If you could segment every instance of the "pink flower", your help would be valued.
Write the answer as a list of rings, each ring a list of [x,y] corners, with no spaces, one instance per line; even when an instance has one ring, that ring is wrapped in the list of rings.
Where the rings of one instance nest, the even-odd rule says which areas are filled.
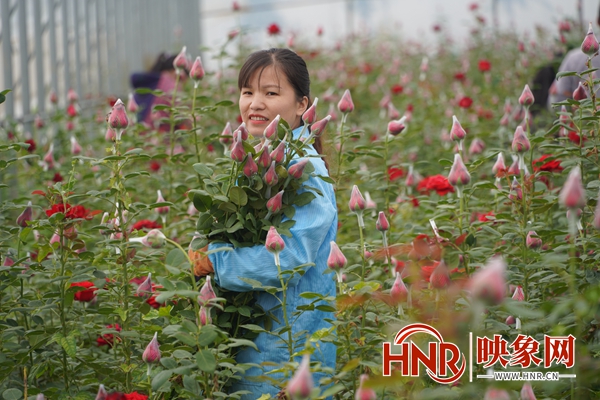
[[[599,195],[596,206],[594,216],[593,225],[595,229],[600,230],[600,197]]]
[[[587,98],[587,93],[584,87],[580,81],[578,85],[578,86],[573,93],[573,99],[579,101],[583,100]]]
[[[181,51],[180,52],[175,58],[173,62],[173,67],[177,70],[188,70],[189,68],[189,62],[186,51],[186,46],[183,46]]]
[[[330,241],[330,252],[327,260],[327,264],[329,268],[334,269],[341,269],[345,267],[347,263],[347,259],[346,258],[338,246],[334,241]]]
[[[582,208],[586,205],[585,190],[582,183],[580,170],[579,166],[575,166],[571,171],[559,195],[559,202],[564,206],[570,209],[577,208]]]
[[[67,93],[67,99],[69,103],[76,103],[78,100],[78,94],[71,88],[70,88]]]
[[[525,298],[524,293],[522,286],[517,286],[513,294],[512,299],[518,301],[524,301]]]
[[[599,44],[594,34],[591,21],[589,25],[588,31],[581,45],[581,51],[585,54],[590,58],[599,51]]]
[[[282,163],[285,157],[286,151],[286,143],[285,141],[281,141],[277,147],[272,151],[270,155],[272,161],[273,160],[278,164]]]
[[[530,383],[526,382],[523,386],[521,390],[520,395],[521,400],[536,400],[536,397],[533,391],[532,387]]]
[[[511,398],[508,392],[504,390],[495,388],[489,388],[486,392],[485,391],[484,400],[510,400]]]
[[[464,139],[466,135],[466,131],[463,128],[458,120],[454,114],[452,117],[453,121],[451,129],[450,134],[451,139],[455,141],[459,141]]]
[[[24,210],[17,218],[16,222],[18,226],[23,227],[27,227],[27,222],[31,221],[32,219],[32,203],[33,202],[29,201],[27,206]]]
[[[516,129],[513,137],[512,146],[512,151],[516,153],[521,153],[529,151],[531,146],[529,140],[526,135],[521,124]]]
[[[170,206],[161,206],[156,208],[157,213],[160,215],[164,215],[168,214],[170,210]],[[157,190],[157,198],[156,203],[165,203],[166,201],[163,196],[161,192],[161,190]]]
[[[506,292],[506,284],[505,277],[506,265],[502,257],[494,257],[483,267],[471,276],[470,285],[472,297],[485,303],[495,305],[502,303]]]
[[[401,273],[395,273],[395,280],[390,291],[390,296],[393,303],[396,304],[403,300],[407,298],[408,292],[406,285],[403,281]]]
[[[126,129],[129,123],[125,107],[121,99],[118,99],[114,105],[109,115],[108,120],[109,126],[113,129],[117,130],[121,130]]]
[[[127,110],[128,111],[132,113],[136,113],[138,111],[139,107],[136,101],[135,100],[133,93],[129,93],[128,97]]]
[[[198,300],[199,305],[204,307],[209,308],[213,306],[212,300],[217,297],[214,291],[211,283],[211,279],[210,275],[206,275],[206,280],[199,293]]]
[[[382,232],[389,230],[390,225],[383,211],[378,212],[378,217],[376,223],[376,229]]]
[[[318,121],[311,125],[311,131],[315,138],[321,136],[331,118],[332,118],[331,115],[327,115],[326,117],[321,120]]]
[[[243,172],[245,176],[250,177],[258,173],[258,167],[252,156],[253,155],[249,153],[246,158],[246,162],[243,168]]]
[[[161,355],[157,338],[157,333],[156,331],[153,338],[147,346],[143,353],[142,357],[143,361],[149,364],[157,363],[160,361]]]
[[[310,355],[305,354],[298,369],[288,383],[286,391],[292,400],[306,399],[309,398],[314,385],[312,375],[310,371]]]
[[[513,181],[511,183],[510,189],[509,198],[514,201],[523,199],[522,198],[522,190],[520,185],[516,178],[517,177],[513,177]]]
[[[368,375],[364,374],[363,373],[360,377],[360,385],[355,395],[355,400],[376,400],[377,398],[376,393],[373,389],[364,387],[364,383],[368,380]]]
[[[212,319],[210,315],[210,309],[206,307],[202,306],[200,307],[199,316],[199,325],[201,326],[205,326],[212,323]]]
[[[77,142],[76,137],[72,135],[70,138],[71,146],[71,154],[73,155],[77,155],[81,154],[82,150],[82,149],[81,145]]]
[[[312,105],[306,110],[302,116],[302,120],[303,120],[305,124],[313,124],[316,120],[316,107],[318,102],[318,98],[315,98]]]
[[[99,387],[95,400],[107,400],[108,393],[107,392],[105,389],[103,384],[100,384]]]
[[[49,170],[54,168],[55,159],[54,161],[54,152],[53,154],[54,146],[52,142],[49,147],[49,148],[48,152],[44,155],[43,160]]]
[[[284,191],[282,190],[268,200],[266,206],[270,213],[276,213],[280,211],[282,207],[282,197],[284,193]]]
[[[138,242],[143,244],[144,246],[156,249],[164,246],[166,241],[166,237],[160,230],[156,229],[151,229],[146,235],[142,237],[138,237],[129,239],[129,242]]]
[[[202,59],[198,56],[193,63],[191,67],[189,75],[191,79],[192,79],[196,82],[200,81],[204,76],[205,74],[201,60]]]
[[[264,176],[264,180],[267,185],[271,186],[275,185],[278,181],[278,177],[276,172],[275,169],[275,161],[272,161],[270,166]]]
[[[474,138],[469,147],[469,153],[470,155],[481,154],[485,148],[485,144],[482,139],[476,138]]]
[[[236,137],[236,133],[240,132],[240,136],[242,140],[248,140],[249,134],[249,132],[246,127],[245,122],[242,122],[238,127],[234,133],[234,138]]]
[[[461,158],[460,154],[456,153],[455,155],[454,162],[451,168],[450,172],[448,176],[448,182],[453,186],[460,186],[465,185],[469,183],[471,178],[469,173],[466,167]]]
[[[58,97],[55,91],[51,91],[49,94],[49,99],[52,104],[57,104],[58,102]]]
[[[338,110],[344,114],[352,112],[354,109],[354,105],[351,96],[350,92],[347,88],[342,97],[338,103]]]
[[[268,146],[266,142],[263,146],[262,151],[259,156],[257,161],[258,165],[263,166],[261,167],[265,168],[269,167],[272,161],[271,159],[269,146]]]
[[[146,279],[140,284],[136,290],[136,295],[142,297],[146,298],[150,296],[152,292],[152,286],[151,273],[149,273]]]
[[[115,141],[116,137],[116,134],[109,126],[105,134],[105,140],[108,141]]]
[[[364,210],[366,207],[366,202],[361,193],[357,185],[354,185],[352,189],[351,196],[349,203],[349,207],[351,211],[355,212],[359,212]]]
[[[279,234],[274,226],[271,226],[267,234],[266,241],[265,245],[267,250],[272,253],[278,254],[280,252],[285,248],[285,244],[282,238]]]
[[[448,268],[446,263],[442,260],[443,261],[439,262],[431,274],[429,281],[432,288],[438,289],[442,289],[448,287],[451,281]]]
[[[309,161],[308,159],[303,159],[288,168],[288,172],[290,176],[296,179],[300,179],[301,178],[305,168]]]
[[[244,144],[243,140],[236,140],[233,145],[231,151],[230,155],[233,160],[239,163],[243,161],[246,156],[246,152],[244,148]]]
[[[219,137],[219,141],[225,146],[231,143],[233,139],[233,134],[230,122],[227,122],[227,123]]]
[[[532,92],[528,85],[529,84],[526,84],[521,95],[520,96],[518,100],[520,104],[526,107],[527,107],[531,106],[534,102],[534,97]]]
[[[398,120],[393,120],[388,123],[388,127],[387,129],[390,134],[394,136],[395,136],[399,134],[405,129],[405,124],[406,118],[405,116]]]
[[[473,101],[470,97],[466,96],[463,96],[459,101],[458,105],[462,108],[468,108],[472,105]]]
[[[277,139],[278,131],[278,126],[280,119],[280,115],[277,115],[269,125],[265,128],[264,135],[268,140],[273,141]]]
[[[529,231],[526,238],[526,244],[528,248],[536,249],[542,246],[542,242],[541,238],[538,237],[536,232],[534,231]]]

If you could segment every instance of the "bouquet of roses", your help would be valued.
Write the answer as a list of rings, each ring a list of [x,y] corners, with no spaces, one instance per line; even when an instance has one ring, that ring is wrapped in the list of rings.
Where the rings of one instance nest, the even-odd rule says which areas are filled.
[[[197,230],[201,237],[194,240],[193,248],[198,249],[210,242],[226,242],[238,247],[243,247],[264,244],[269,227],[275,226],[280,234],[291,236],[289,229],[294,225],[295,206],[299,207],[308,204],[318,195],[322,195],[318,189],[303,185],[315,169],[309,161],[306,150],[323,132],[331,116],[316,122],[316,110],[317,98],[314,103],[302,116],[304,124],[299,135],[295,138],[288,124],[277,116],[265,129],[263,138],[255,143],[243,123],[232,133],[229,123],[221,135],[221,142],[230,138],[231,146],[225,152],[226,160],[221,159],[212,165],[201,163],[194,164],[194,168],[201,178],[202,183],[201,188],[189,191],[193,196],[193,204],[200,213],[197,223]],[[224,166],[228,169],[228,173],[215,170]],[[331,178],[318,176],[326,181]],[[305,190],[299,192],[302,186]]]

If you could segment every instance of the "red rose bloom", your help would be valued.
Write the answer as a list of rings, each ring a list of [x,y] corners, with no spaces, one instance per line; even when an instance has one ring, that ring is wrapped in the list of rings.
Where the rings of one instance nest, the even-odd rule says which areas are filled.
[[[79,291],[74,294],[74,299],[78,301],[85,302],[90,302],[94,298],[96,289],[93,283],[89,281],[84,281],[82,282],[71,283],[70,287],[83,287],[87,289]]]
[[[454,74],[454,78],[459,81],[464,81],[466,79],[466,75],[464,73],[460,72]]]
[[[112,334],[105,334],[98,338],[97,337],[97,342],[98,346],[112,346],[114,342],[114,335]],[[119,324],[111,324],[106,326],[107,329],[114,328],[118,333],[122,330]],[[120,341],[120,338],[117,337],[117,340]]]
[[[553,156],[550,155],[543,155],[538,159],[533,162],[534,167],[534,171],[558,172],[563,171],[563,167],[560,164],[562,163],[558,160],[552,160],[547,162],[543,162],[548,158]]]
[[[80,205],[76,205],[71,207],[67,209],[66,217],[71,219],[82,218],[86,218],[89,211],[84,208],[84,207]]]
[[[459,101],[458,105],[462,108],[468,108],[472,105],[473,101],[470,97],[466,96],[463,96]]]
[[[57,204],[54,204],[50,209],[45,211],[45,212],[49,218],[56,213],[64,213],[66,218],[72,219],[81,218],[91,218],[95,212],[91,214],[87,209],[80,205],[72,206],[69,204],[64,205],[61,203]]]
[[[395,95],[401,94],[403,92],[404,88],[399,84],[394,84],[391,88],[391,92]]]
[[[154,160],[152,161],[151,161],[149,166],[151,171],[156,172],[160,170],[161,166],[159,162]]]
[[[140,220],[133,225],[132,230],[143,230],[148,231],[154,229],[159,229],[163,226],[154,221],[148,220]]]
[[[451,186],[446,177],[441,175],[433,175],[435,176],[430,176],[423,179],[418,183],[417,190],[421,193],[426,194],[430,194],[431,191],[436,191],[437,195],[443,196],[449,193],[453,193],[454,189],[452,185]]]
[[[431,275],[436,268],[440,263],[440,261],[434,261],[432,265],[425,265],[421,266],[421,277],[426,281],[424,282],[429,282],[431,277]]]
[[[490,211],[490,212],[483,214],[479,214],[477,218],[479,222],[487,222],[491,220],[486,217],[494,217],[495,215],[493,211]]]
[[[575,144],[578,145],[580,145],[587,140],[585,137],[581,136],[578,135],[576,131],[569,131],[568,136],[569,140]]]
[[[73,118],[77,116],[78,114],[77,110],[74,104],[70,104],[67,108],[67,113],[69,117]]]
[[[479,59],[478,66],[479,70],[482,72],[490,71],[491,67],[491,63],[490,61],[485,59],[481,59],[480,61]]]
[[[53,182],[57,183],[58,182],[62,182],[64,179],[60,173],[56,172],[53,177]]]
[[[407,107],[407,111],[409,112],[413,112],[414,108],[415,107],[411,104],[408,104]]]
[[[267,29],[269,34],[271,36],[279,34],[281,32],[280,27],[275,23],[270,24]]]
[[[149,396],[141,394],[137,392],[131,392],[133,393],[126,394],[124,395],[124,399],[127,400],[147,400]]]
[[[390,166],[387,171],[390,182],[401,178],[404,176],[404,171],[402,168],[394,166]]]
[[[61,203],[58,204],[54,204],[50,209],[45,211],[45,212],[49,218],[50,217],[55,214],[58,213],[65,213],[65,205]],[[67,210],[71,207],[67,202],[66,207]]]
[[[30,145],[27,150],[29,153],[33,153],[36,149],[36,144],[34,140],[32,139],[27,139],[29,140],[25,140],[25,144],[26,143]]]
[[[124,394],[120,392],[111,392],[113,393],[109,393],[106,397],[106,400],[124,400],[126,399],[125,394]]]

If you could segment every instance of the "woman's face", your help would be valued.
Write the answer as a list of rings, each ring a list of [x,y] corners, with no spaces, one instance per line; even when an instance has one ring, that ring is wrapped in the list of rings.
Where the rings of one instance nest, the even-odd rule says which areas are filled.
[[[308,101],[306,96],[299,102],[293,88],[281,71],[277,72],[272,65],[265,67],[262,71],[258,70],[254,72],[246,87],[241,88],[239,106],[242,119],[250,133],[255,137],[262,137],[265,129],[274,118],[278,115],[288,123],[292,129],[300,126],[301,117],[307,107]]]

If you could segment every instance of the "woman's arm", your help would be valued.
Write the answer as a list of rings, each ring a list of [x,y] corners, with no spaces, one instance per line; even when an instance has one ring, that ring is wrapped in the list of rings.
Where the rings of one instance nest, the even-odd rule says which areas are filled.
[[[330,227],[336,222],[337,213],[332,186],[317,177],[310,177],[304,184],[319,189],[323,196],[317,194],[315,199],[305,206],[297,207],[294,219],[296,223],[290,230],[292,237],[283,237],[285,247],[280,254],[281,271],[290,270],[305,263],[314,263],[318,249],[322,246]],[[226,289],[238,292],[256,290],[251,286],[238,278],[242,277],[252,279],[260,282],[265,286],[280,287],[280,282],[273,255],[267,251],[264,245],[259,245],[251,247],[238,248],[233,251],[217,252],[209,255],[215,271],[215,282],[220,286]],[[209,251],[223,247],[234,247],[229,244],[209,244]],[[296,273],[289,282],[288,286],[295,286],[301,277]],[[314,159],[313,164],[321,164],[322,160]]]

